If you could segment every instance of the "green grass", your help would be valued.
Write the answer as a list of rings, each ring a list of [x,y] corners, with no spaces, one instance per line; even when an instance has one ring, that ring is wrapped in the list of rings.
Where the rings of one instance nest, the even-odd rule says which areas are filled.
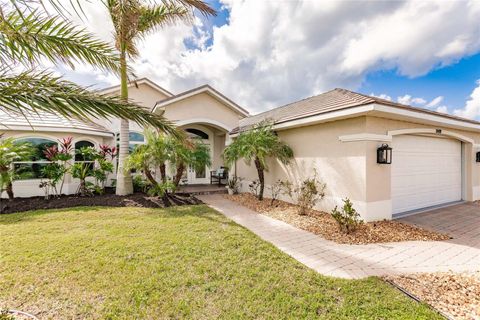
[[[361,280],[341,280],[320,275],[304,266],[245,229],[205,206],[192,206],[167,209],[117,208],[85,208],[0,215],[0,306],[19,309],[37,314],[43,319],[53,318],[58,319],[80,318],[85,319],[148,319],[177,318],[214,319],[299,319],[434,319],[440,317],[424,305],[416,303],[377,278]]]

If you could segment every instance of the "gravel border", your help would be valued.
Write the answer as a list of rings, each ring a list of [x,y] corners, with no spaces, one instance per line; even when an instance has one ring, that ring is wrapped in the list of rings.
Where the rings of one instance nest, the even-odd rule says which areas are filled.
[[[271,199],[266,198],[261,202],[253,195],[249,193],[243,193],[236,195],[225,195],[226,198],[259,213],[287,223],[300,229],[308,231],[340,244],[361,244],[399,242],[404,241],[440,241],[452,239],[449,235],[427,230],[419,227],[393,220],[386,220],[361,224],[356,231],[350,234],[345,234],[340,231],[337,222],[327,213],[312,210],[309,215],[298,215],[298,210],[296,205],[282,201],[277,200],[271,206]]]

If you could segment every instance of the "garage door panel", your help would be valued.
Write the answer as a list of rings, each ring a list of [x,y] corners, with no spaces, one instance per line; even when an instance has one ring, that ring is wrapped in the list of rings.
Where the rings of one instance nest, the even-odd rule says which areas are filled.
[[[393,151],[392,172],[392,183],[391,187],[393,214],[460,200],[462,195],[461,188],[462,184],[461,173],[461,142],[454,140],[429,137],[404,135],[395,137],[392,142]]]

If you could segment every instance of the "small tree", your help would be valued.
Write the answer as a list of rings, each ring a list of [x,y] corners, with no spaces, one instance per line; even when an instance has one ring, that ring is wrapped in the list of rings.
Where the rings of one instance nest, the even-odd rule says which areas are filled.
[[[175,177],[173,182],[176,187],[178,187],[184,173],[188,166],[192,166],[196,171],[204,170],[206,166],[211,166],[210,148],[200,140],[196,139],[189,140],[183,139],[176,139],[172,145],[171,163],[176,167]]]
[[[168,197],[168,191],[175,188],[174,184],[170,181],[166,180],[166,182],[158,182],[155,178],[154,171],[151,170],[158,166],[158,164],[155,157],[152,152],[152,146],[148,144],[141,145],[136,148],[127,158],[125,170],[130,170],[135,169],[143,172],[149,183],[149,187],[146,191],[151,195],[161,196],[165,206],[170,206],[170,201]]]
[[[242,132],[230,145],[226,147],[223,153],[224,160],[229,164],[233,164],[238,159],[243,158],[248,166],[253,161],[257,170],[258,177],[260,184],[258,199],[263,201],[265,183],[264,172],[268,170],[267,162],[268,158],[276,159],[284,164],[288,164],[293,157],[293,150],[279,139],[277,135],[272,131],[272,126],[266,123],[261,123],[247,131]]]
[[[80,182],[77,192],[82,196],[91,195],[92,193],[88,187],[86,179],[89,177],[93,176],[95,163],[94,162],[97,156],[98,156],[98,152],[92,147],[84,147],[77,151],[77,155],[78,153],[84,161],[78,161],[73,164],[71,168],[71,173],[73,178],[79,178]]]
[[[337,221],[341,232],[348,234],[356,230],[356,229],[362,222],[358,213],[353,207],[352,202],[347,198],[343,199],[344,204],[340,211],[338,210],[337,205],[333,210],[331,214],[333,218]]]
[[[15,174],[13,163],[16,161],[28,160],[33,152],[33,148],[29,143],[25,142],[17,142],[12,138],[0,139],[0,197],[4,190],[6,191],[10,200],[14,198],[13,186],[13,182]]]

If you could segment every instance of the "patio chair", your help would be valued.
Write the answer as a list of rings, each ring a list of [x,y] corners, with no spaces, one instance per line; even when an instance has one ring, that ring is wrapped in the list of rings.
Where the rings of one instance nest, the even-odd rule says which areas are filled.
[[[225,180],[225,184],[227,183],[228,179],[228,169],[225,167],[221,167],[217,170],[214,170],[210,172],[210,184],[218,183],[218,187],[222,185],[222,180]]]

